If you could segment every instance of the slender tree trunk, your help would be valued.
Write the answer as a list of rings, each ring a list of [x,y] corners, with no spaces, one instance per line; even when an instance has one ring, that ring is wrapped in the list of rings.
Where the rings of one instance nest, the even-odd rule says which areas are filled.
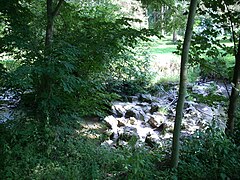
[[[173,35],[173,43],[176,43],[177,39],[177,33],[175,29],[174,28]]]
[[[48,52],[49,49],[51,49],[51,47],[53,39],[53,30],[54,22],[54,18],[52,12],[53,14],[53,0],[47,0],[47,24],[46,29],[45,44],[45,48]]]
[[[53,40],[53,36],[54,30],[53,31],[54,23],[54,19],[57,15],[64,1],[65,0],[59,0],[57,5],[53,10],[53,0],[47,0],[47,24],[46,29],[45,46],[48,51],[50,49],[51,51],[51,48]]]
[[[240,86],[239,82],[240,84],[240,38],[239,36],[238,48],[237,52],[235,55],[235,64],[233,77],[232,84],[233,84],[231,93],[229,105],[228,110],[228,119],[227,123],[226,132],[227,134],[231,134],[233,132],[234,128],[234,123],[235,115],[237,108],[238,97],[239,97]]]
[[[181,62],[180,82],[179,93],[178,102],[177,100],[176,114],[174,127],[174,131],[173,138],[171,164],[172,168],[177,168],[179,159],[179,140],[180,136],[181,124],[183,112],[184,103],[186,94],[187,78],[187,70],[188,56],[190,45],[193,28],[195,14],[198,2],[198,0],[191,0],[189,11],[187,26],[185,34],[184,42],[182,51]]]
[[[160,21],[161,27],[160,26],[161,30],[160,28],[161,32],[161,35],[165,36],[164,35],[164,5],[161,5],[161,12],[160,16],[161,20],[160,18],[161,23]]]

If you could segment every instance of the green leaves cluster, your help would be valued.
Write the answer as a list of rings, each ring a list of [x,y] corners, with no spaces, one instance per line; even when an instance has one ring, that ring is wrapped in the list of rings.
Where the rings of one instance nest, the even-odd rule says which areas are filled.
[[[189,63],[191,67],[195,67],[197,69],[196,74],[200,69],[200,73],[199,75],[203,78],[229,80],[232,78],[234,63],[235,53],[236,55],[237,44],[236,40],[239,35],[239,14],[237,8],[238,7],[237,2],[231,1],[217,1],[214,0],[210,1],[202,1],[199,6],[198,11],[198,15],[194,30],[194,33],[192,39],[189,57]],[[181,41],[180,41],[177,54],[180,54],[181,45]]]
[[[204,132],[200,131],[195,133],[191,138],[184,140],[184,146],[182,146],[182,150],[181,161],[179,165],[178,171],[179,177],[184,179],[189,177],[191,174],[191,178],[202,179],[206,178],[217,179],[228,179],[226,178],[234,179],[238,179],[240,175],[239,174],[239,168],[240,170],[239,161],[239,148],[230,140],[226,136],[223,132],[215,127],[210,127]]]
[[[86,179],[132,179],[136,178],[151,179],[157,178],[158,170],[156,164],[162,157],[162,152],[158,150],[149,153],[148,149],[133,147],[125,147],[118,149],[107,148],[98,144],[98,141],[90,140],[76,131],[76,129],[81,130],[81,126],[77,123],[70,121],[64,125],[55,125],[47,124],[42,127],[42,123],[34,122],[30,119],[19,118],[5,124],[6,125],[0,124],[0,130],[1,134],[0,141],[0,154],[1,152],[0,161],[0,174],[3,179],[56,179],[77,179],[80,177]],[[155,157],[158,157],[156,161]]]
[[[22,95],[22,102],[27,102],[27,106],[34,110],[39,120],[48,118],[55,119],[59,117],[63,114],[79,113],[80,116],[93,115],[103,116],[106,110],[110,107],[110,102],[117,96],[110,93],[106,93],[107,80],[111,77],[116,76],[116,72],[112,67],[118,66],[120,69],[117,76],[123,76],[122,72],[128,67],[128,72],[135,72],[136,68],[145,68],[145,62],[143,65],[130,54],[130,49],[134,49],[139,41],[148,39],[145,37],[153,33],[144,29],[138,30],[131,28],[130,22],[135,20],[126,18],[116,11],[117,7],[109,2],[89,3],[85,3],[65,2],[54,22],[54,32],[53,43],[50,51],[46,50],[44,45],[46,20],[45,16],[44,3],[41,1],[34,3],[31,1],[16,2],[12,0],[13,4],[4,2],[1,12],[1,20],[5,23],[2,39],[3,45],[0,52],[6,52],[20,64],[18,68],[9,74],[5,86],[12,88]],[[137,76],[143,79],[142,70],[139,70],[139,74],[136,73],[132,76]],[[15,15],[18,13],[22,13],[19,18]],[[131,75],[128,74],[128,79],[132,79]],[[126,65],[119,65],[124,61]]]

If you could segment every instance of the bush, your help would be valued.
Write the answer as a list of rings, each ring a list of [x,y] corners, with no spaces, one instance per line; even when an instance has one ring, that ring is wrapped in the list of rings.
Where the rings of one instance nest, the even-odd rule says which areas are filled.
[[[158,171],[156,164],[162,157],[161,149],[154,152],[144,148],[136,148],[134,145],[117,149],[107,148],[99,145],[97,141],[89,139],[76,132],[76,130],[71,127],[80,128],[77,122],[76,123],[66,124],[59,126],[53,126],[49,124],[42,127],[42,125],[32,119],[18,119],[11,122],[0,125],[1,135],[0,139],[1,143],[1,164],[0,174],[2,179],[88,179],[137,179],[141,178],[146,179],[157,179]]]
[[[152,78],[154,74],[150,72],[150,62],[151,58],[148,49],[149,49],[148,45],[140,40],[139,41],[137,45],[134,49],[132,47],[130,51],[125,52],[117,59],[110,63],[108,70],[105,76],[106,76],[106,83],[108,91],[117,93],[121,95],[134,95],[138,93],[141,93],[146,92],[147,89],[151,83]]]
[[[224,179],[228,178],[232,179],[236,179],[240,178],[240,148],[236,145],[229,139],[228,139],[224,133],[220,131],[215,128],[210,127],[204,132],[198,131],[191,137],[185,140],[182,147],[181,161],[179,165],[178,172],[178,177],[183,179],[187,179],[191,178],[196,179]]]

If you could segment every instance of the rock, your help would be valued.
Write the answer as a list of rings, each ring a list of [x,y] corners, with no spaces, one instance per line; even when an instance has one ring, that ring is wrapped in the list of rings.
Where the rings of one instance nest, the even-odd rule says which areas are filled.
[[[150,133],[148,133],[145,139],[145,143],[152,148],[155,147],[156,147],[161,144],[161,142],[158,136],[157,135],[153,135]]]
[[[167,98],[167,100],[171,102],[175,100],[175,98],[170,96],[170,97]]]
[[[141,94],[139,97],[139,101],[142,102],[146,102],[150,104],[152,103],[152,96],[149,94]]]
[[[126,111],[122,105],[118,104],[117,105],[113,105],[112,108],[113,114],[117,117],[124,117],[124,116],[126,112]]]
[[[197,110],[196,111],[195,107],[191,106],[187,108],[186,107],[185,113],[187,113],[189,115],[196,114]]]
[[[215,92],[218,94],[226,97],[230,97],[229,96],[231,92],[232,87],[231,86],[230,84],[226,84],[222,83],[221,85],[221,83],[217,86],[218,88],[219,89]]]
[[[137,138],[138,140],[139,138],[139,134],[138,136],[137,129],[135,127],[131,127],[128,126],[124,127],[123,132],[124,133],[120,134],[120,140],[129,141],[133,136]]]
[[[200,112],[201,116],[201,117],[203,120],[211,122],[211,119],[212,121],[214,115],[212,110],[211,107],[208,106],[204,104],[196,104],[195,107],[196,110]]]
[[[125,118],[128,118],[133,117],[140,120],[144,120],[145,113],[142,109],[141,107],[137,106],[133,107],[135,108],[129,109],[127,110],[125,114]]]
[[[134,102],[138,101],[138,97],[136,96],[130,96],[127,98],[129,103],[130,101],[131,103]]]
[[[104,118],[104,122],[106,122],[106,125],[111,129],[116,129],[117,127],[118,122],[116,118],[112,116],[108,116]]]
[[[142,103],[138,103],[135,105],[139,106],[144,113],[148,113],[150,111],[151,107],[150,108],[149,103],[143,102]]]
[[[123,140],[118,140],[117,145],[118,146],[122,147],[128,145],[128,142],[127,142]]]
[[[157,146],[159,144],[167,142],[164,140],[172,138],[175,116],[175,102],[177,99],[177,92],[170,90],[160,97],[155,97],[148,94],[144,94],[136,96],[131,96],[128,98],[128,102],[115,102],[113,106],[114,115],[105,118],[105,121],[110,129],[111,127],[109,138],[111,135],[112,142],[109,141],[109,144],[115,144],[111,147],[121,145],[125,146],[129,141],[133,137],[137,138],[136,144],[139,143],[153,147]],[[226,111],[223,107],[224,105],[220,103],[212,107],[205,104],[197,103],[197,101],[189,98],[189,100],[185,101],[184,108],[185,107],[181,133],[181,137],[191,135],[198,129],[203,129],[207,127],[207,125],[215,125],[224,131],[225,124],[223,120],[226,118]],[[195,91],[207,96],[212,90],[213,85],[204,83],[205,84],[195,85],[191,88]],[[166,107],[166,115],[159,112],[159,108]],[[196,87],[198,86],[204,86],[202,87]]]
[[[153,113],[158,111],[160,106],[158,103],[152,103],[151,106],[151,108],[149,112],[152,114],[153,114]]]
[[[125,118],[135,117],[136,118],[139,116],[138,113],[139,112],[134,109],[128,109],[125,114]]]
[[[123,106],[125,110],[134,109],[136,105],[136,103],[124,103]]]
[[[118,121],[117,126],[118,127],[126,126],[126,122],[124,118],[122,119],[117,119],[117,123]]]
[[[111,131],[112,133],[110,137],[112,140],[117,140],[119,135],[118,130],[118,125],[117,127],[118,123],[118,120],[112,116],[106,116],[108,117],[104,118],[104,122],[106,122],[107,126],[111,129],[113,130]]]
[[[145,139],[145,143],[152,148],[156,145],[154,141],[152,140],[150,132],[146,137]]]
[[[192,87],[192,92],[198,94],[202,94],[200,95],[207,96],[208,94],[207,90],[209,87],[209,85],[205,83],[203,83],[199,85],[200,84],[198,84]]]
[[[136,105],[141,107],[141,108],[145,107],[149,107],[149,103],[145,102],[139,102],[141,103],[137,103]]]
[[[163,123],[158,127],[153,130],[156,131],[160,133],[164,133],[167,127],[167,124],[165,123]]]
[[[149,121],[148,119],[148,123],[149,123],[151,127],[155,128],[159,127],[162,122],[163,124],[163,122],[165,119],[163,115],[151,115]]]
[[[103,142],[102,141],[101,145],[107,147],[111,147],[114,143],[115,142],[111,140],[107,140]]]
[[[129,120],[129,124],[133,125],[136,124],[136,120],[137,122],[136,118],[132,117],[130,117]]]
[[[145,123],[148,122],[151,117],[151,114],[147,113],[149,114],[145,114],[143,118],[143,120]]]

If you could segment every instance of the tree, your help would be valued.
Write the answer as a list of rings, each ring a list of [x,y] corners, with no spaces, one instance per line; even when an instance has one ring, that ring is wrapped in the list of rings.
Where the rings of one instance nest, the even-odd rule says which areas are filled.
[[[184,14],[186,10],[187,5],[187,1],[182,1],[172,0],[164,1],[154,0],[152,1],[146,1],[148,2],[143,1],[142,0],[143,4],[147,6],[147,11],[149,18],[149,27],[152,28],[159,30],[161,35],[165,35],[165,32],[174,34],[173,35],[173,42],[177,42],[177,37],[178,31],[179,31],[183,32],[185,29],[186,17]]]
[[[177,100],[176,115],[175,120],[173,137],[172,152],[172,156],[171,158],[172,162],[171,166],[175,169],[178,165],[179,157],[179,141],[180,137],[181,125],[183,110],[186,93],[187,79],[187,70],[188,56],[190,45],[193,28],[195,14],[198,2],[198,0],[191,0],[189,11],[188,20],[185,35],[184,41],[181,58],[180,82],[179,93],[178,102]]]
[[[153,34],[145,29],[138,30],[131,27],[130,21],[134,20],[126,18],[116,11],[117,7],[109,2],[100,1],[91,3],[92,1],[80,3],[73,1],[55,0],[40,1],[34,2],[29,0],[20,2],[16,0],[12,0],[8,2],[4,1],[4,6],[1,6],[1,19],[6,25],[0,38],[2,45],[1,52],[5,52],[10,53],[19,64],[18,68],[14,71],[8,74],[8,79],[5,85],[17,92],[21,97],[21,105],[29,109],[31,113],[31,118],[35,118],[40,122],[58,123],[72,118],[66,118],[66,116],[103,116],[106,111],[110,109],[110,103],[116,95],[106,92],[106,88],[107,84],[105,80],[104,74],[110,65],[122,59],[124,52],[130,52],[130,47],[134,48],[140,39],[145,41],[147,36]],[[46,11],[43,9],[47,7]]]
[[[235,16],[232,15],[237,15],[236,10],[234,8],[230,10],[230,5],[228,1],[224,1],[230,21],[232,33],[232,36],[234,44],[234,49],[233,53],[235,58],[235,64],[233,72],[232,85],[232,89],[229,103],[228,112],[228,118],[226,132],[229,133],[233,133],[234,129],[234,121],[236,118],[236,114],[238,101],[239,97],[240,85],[240,37],[239,33],[235,33],[236,30],[234,29],[237,25],[238,28],[240,24],[238,18],[237,20]],[[238,5],[236,1],[233,5],[239,8],[239,3]],[[238,38],[238,42],[237,44],[237,40]]]
[[[236,118],[237,105],[239,94],[239,74],[240,70],[239,55],[239,29],[240,25],[239,18],[239,1],[227,1],[229,0],[222,1],[212,0],[210,1],[202,1],[199,11],[201,22],[198,30],[194,34],[192,46],[191,45],[190,61],[192,65],[199,64],[202,72],[208,72],[215,75],[215,77],[224,81],[224,79],[231,79],[232,85],[232,89],[229,101],[228,112],[228,118],[227,122],[226,133],[232,133],[234,129],[234,121]],[[233,46],[227,46],[220,41],[225,41],[229,39]],[[235,59],[235,62],[233,61],[233,66],[225,56],[233,56],[233,60]]]
[[[52,0],[48,0],[46,1],[47,9],[47,19],[45,41],[45,57],[42,59],[45,60],[41,63],[45,64],[47,64],[49,63],[45,61],[48,61],[53,58],[51,57],[52,55],[54,28],[54,22],[55,18],[58,14],[61,7],[64,2],[64,0],[58,0],[57,3],[56,7],[54,7],[54,1]],[[47,73],[43,73],[39,79],[39,85],[37,85],[38,87],[37,86],[36,100],[41,99],[42,94],[48,94],[51,90],[51,78]],[[42,120],[43,118],[44,120],[44,116],[43,116],[38,117]],[[47,111],[43,113],[49,114],[48,109]],[[41,112],[40,115],[42,114]]]

